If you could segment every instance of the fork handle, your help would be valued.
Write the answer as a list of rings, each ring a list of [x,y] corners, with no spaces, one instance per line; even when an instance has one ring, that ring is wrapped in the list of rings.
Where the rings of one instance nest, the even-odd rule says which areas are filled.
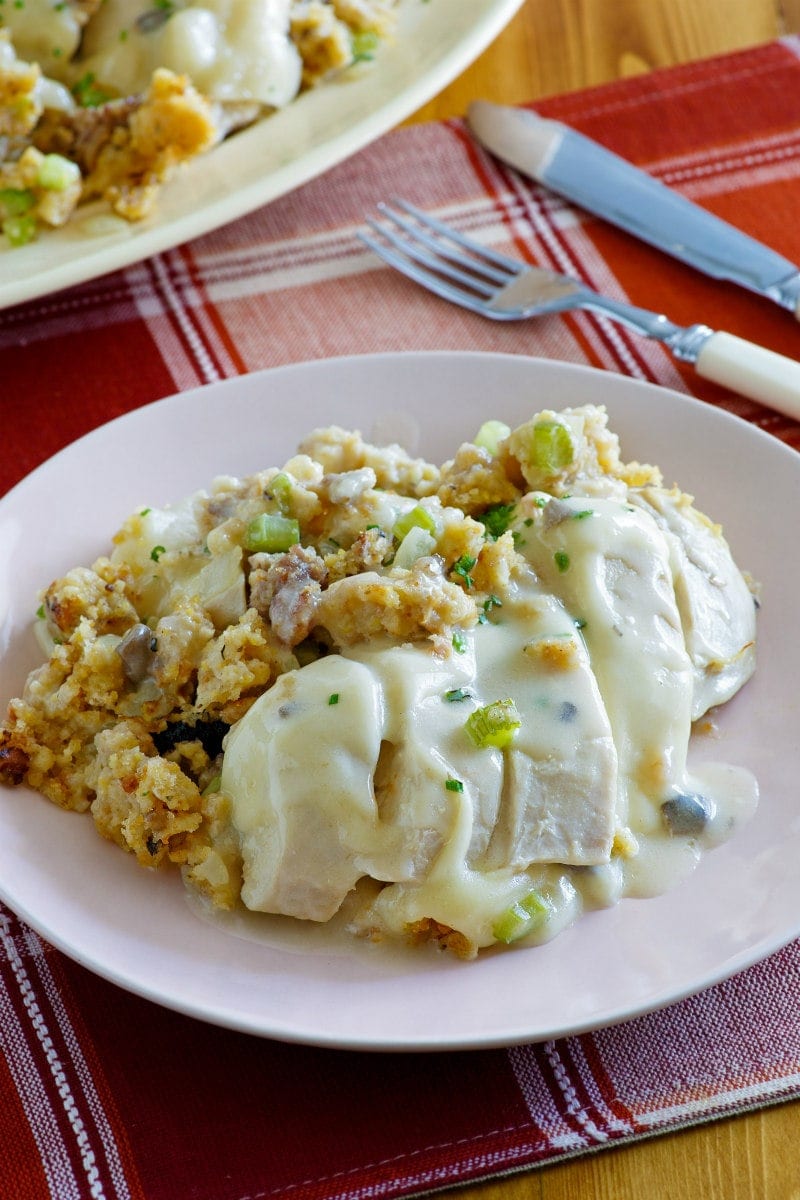
[[[739,394],[764,404],[796,420],[800,420],[800,363],[733,335],[720,331],[712,334],[702,345],[694,365],[698,374]]]

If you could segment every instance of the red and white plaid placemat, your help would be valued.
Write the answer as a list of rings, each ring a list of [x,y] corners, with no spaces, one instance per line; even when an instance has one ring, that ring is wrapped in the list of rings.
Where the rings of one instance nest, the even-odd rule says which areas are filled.
[[[426,1055],[365,1055],[284,1045],[216,1029],[130,996],[70,962],[0,906],[0,1196],[12,1200],[288,1200],[407,1196],[535,1165],[800,1094],[800,1027],[796,1000],[800,944],[675,1007],[598,1033],[514,1049]],[[524,325],[493,325],[435,299],[376,265],[354,234],[378,200],[400,194],[493,244],[588,279],[596,287],[667,312],[677,322],[703,321],[800,359],[800,326],[772,305],[731,286],[713,282],[583,215],[490,160],[472,144],[459,121],[398,130],[317,181],[222,230],[118,274],[0,314],[0,494],[57,449],[102,422],[174,391],[273,365],[343,354],[403,349],[484,349],[578,361],[662,383],[732,410],[800,450],[800,424],[699,381],[661,349],[585,313]],[[788,41],[547,101],[538,109],[591,135],[800,263],[800,137],[796,99],[800,85],[800,43]]]

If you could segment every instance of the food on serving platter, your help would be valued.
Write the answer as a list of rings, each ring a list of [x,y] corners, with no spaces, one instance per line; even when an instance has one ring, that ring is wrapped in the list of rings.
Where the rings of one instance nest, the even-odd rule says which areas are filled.
[[[231,133],[290,103],[300,93],[373,56],[379,41],[392,33],[394,0],[64,0],[16,0],[0,6],[0,225],[7,245],[25,245],[41,227],[64,225],[80,201],[102,198],[120,218],[139,220],[152,211],[159,189],[179,165],[211,149]]]
[[[752,814],[756,782],[742,769],[711,764],[689,771],[686,756],[693,722],[737,693],[755,668],[755,600],[721,533],[677,487],[665,487],[657,467],[624,462],[603,408],[540,412],[514,431],[490,421],[441,468],[335,427],[314,431],[286,464],[240,479],[226,476],[172,508],[141,508],[122,525],[109,556],[70,571],[45,589],[35,626],[49,656],[10,705],[0,732],[0,778],[27,785],[66,809],[90,811],[98,830],[149,867],[179,863],[187,885],[222,910],[235,906],[322,923],[335,918],[366,937],[434,941],[467,958],[491,944],[547,940],[586,909],[664,890]]]

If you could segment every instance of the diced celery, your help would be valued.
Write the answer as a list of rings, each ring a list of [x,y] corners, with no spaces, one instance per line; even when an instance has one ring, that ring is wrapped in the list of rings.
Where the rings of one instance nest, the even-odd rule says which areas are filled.
[[[471,713],[465,724],[465,728],[474,745],[480,749],[493,747],[501,749],[510,744],[521,724],[520,716],[512,699],[507,699],[494,702]]]
[[[16,216],[10,216],[3,220],[0,228],[12,247],[24,246],[36,238],[37,225],[36,219],[30,212]]]
[[[81,175],[80,169],[77,164],[59,154],[52,153],[44,156],[39,166],[37,177],[37,184],[46,190],[60,192],[64,191],[80,181]]]
[[[412,528],[418,527],[426,531],[431,535],[435,535],[436,529],[435,522],[431,516],[422,506],[418,505],[398,518],[393,528],[393,536],[402,541]]]
[[[19,216],[29,211],[35,202],[35,195],[30,189],[10,188],[1,188],[0,193],[0,211],[4,217],[12,217]]]
[[[510,436],[511,430],[509,426],[498,420],[488,420],[482,424],[474,440],[474,444],[485,450],[493,456],[497,455],[500,444]]]
[[[569,465],[574,460],[575,448],[571,431],[567,425],[558,421],[543,420],[535,423],[533,430],[531,448],[533,463],[537,468],[550,473],[558,471]]]
[[[289,507],[292,489],[292,481],[286,473],[282,472],[273,477],[268,486],[268,490],[276,500],[282,512],[286,513]]]
[[[415,526],[410,529],[401,542],[393,560],[393,565],[401,568],[408,569],[420,558],[430,554],[435,547],[436,541],[432,534],[419,526]]]
[[[379,44],[379,37],[375,31],[367,30],[363,30],[352,33],[351,40],[353,58],[353,62],[367,61],[371,61]]]
[[[248,551],[272,553],[285,551],[300,541],[299,521],[279,514],[262,513],[248,524],[245,536],[245,547]]]
[[[496,939],[507,944],[526,936],[542,925],[550,915],[552,907],[545,895],[536,889],[533,889],[502,913],[493,926],[492,931]]]

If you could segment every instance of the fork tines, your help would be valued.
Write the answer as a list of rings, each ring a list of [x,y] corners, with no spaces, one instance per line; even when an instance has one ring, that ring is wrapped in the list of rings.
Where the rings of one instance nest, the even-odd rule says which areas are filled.
[[[524,264],[503,256],[467,237],[404,200],[396,199],[391,204],[381,203],[377,206],[384,221],[368,219],[368,225],[381,240],[359,231],[359,238],[388,264],[442,297],[477,310],[501,288],[509,283],[524,268]]]

